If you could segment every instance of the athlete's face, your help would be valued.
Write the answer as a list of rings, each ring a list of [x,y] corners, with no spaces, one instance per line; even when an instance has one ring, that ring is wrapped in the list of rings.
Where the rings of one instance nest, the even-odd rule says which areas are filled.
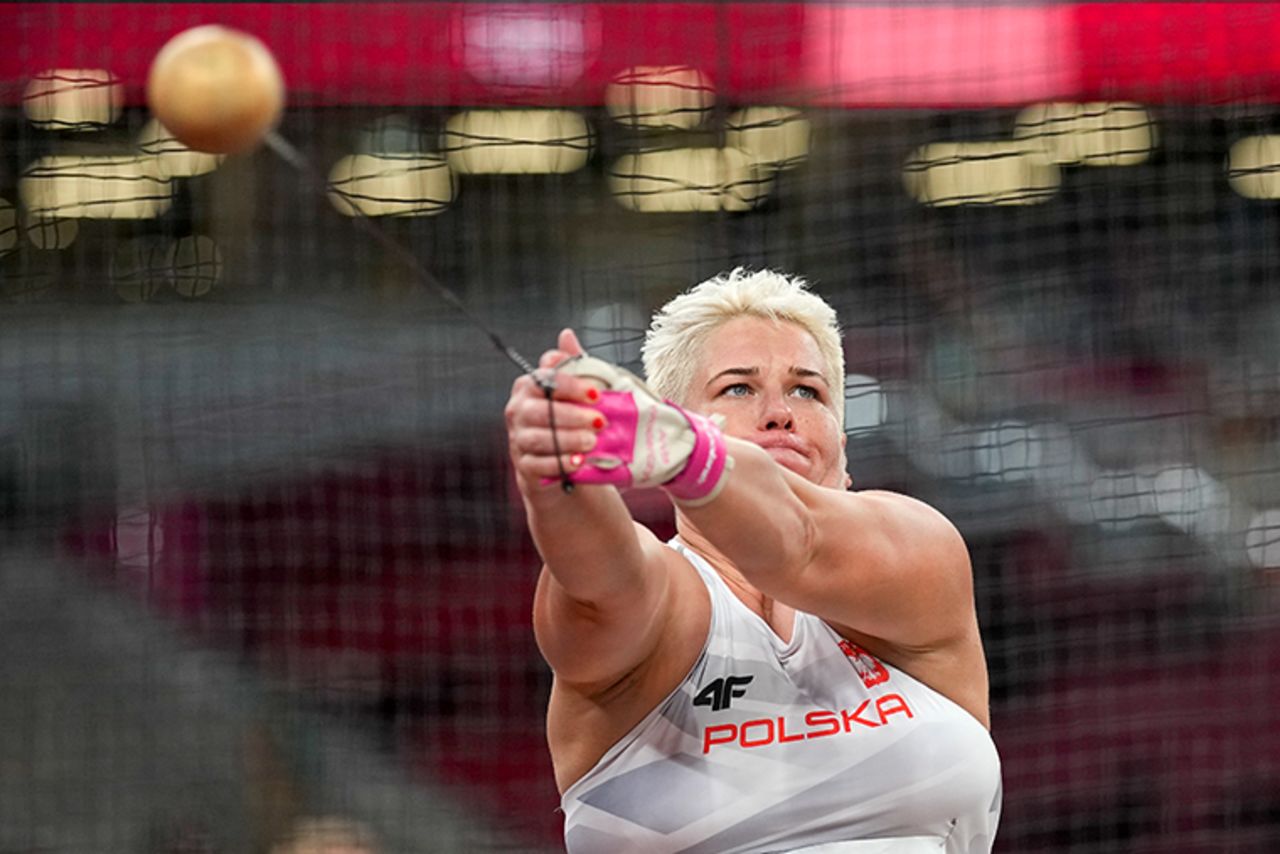
[[[815,483],[841,488],[848,487],[844,453],[845,437],[839,427],[834,406],[843,402],[842,390],[830,389],[824,377],[824,364],[816,343],[809,333],[795,324],[745,316],[725,322],[708,336],[687,402],[693,411],[724,416],[726,434],[761,445],[777,463]]]

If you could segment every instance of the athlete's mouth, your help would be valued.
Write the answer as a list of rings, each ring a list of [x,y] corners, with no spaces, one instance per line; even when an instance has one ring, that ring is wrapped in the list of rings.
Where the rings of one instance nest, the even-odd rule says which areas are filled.
[[[780,465],[799,474],[805,474],[810,467],[811,461],[808,450],[803,443],[793,437],[787,436],[776,438],[772,437],[756,442]]]

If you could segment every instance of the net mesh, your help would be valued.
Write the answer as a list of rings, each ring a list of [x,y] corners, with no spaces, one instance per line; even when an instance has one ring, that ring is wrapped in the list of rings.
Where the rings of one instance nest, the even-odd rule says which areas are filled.
[[[1276,251],[1280,13],[1269,4],[807,6],[782,4],[60,4],[7,4],[19,48],[0,61],[0,496],[6,527],[0,554],[0,851],[302,851],[319,839],[356,841],[371,851],[555,850],[561,828],[542,724],[549,677],[533,643],[529,610],[537,565],[506,464],[501,410],[515,370],[401,261],[354,226],[363,212],[524,355],[535,355],[571,324],[594,353],[635,368],[649,313],[690,284],[738,264],[800,272],[837,308],[845,326],[848,453],[856,486],[899,490],[931,502],[956,522],[970,544],[1006,790],[998,851],[1264,851],[1280,847],[1280,294]],[[269,149],[221,159],[189,153],[156,124],[140,98],[150,57],[175,32],[213,21],[256,33],[278,56],[291,101],[279,132],[325,179],[311,180]],[[672,532],[661,506],[640,501],[636,511],[663,536]]]

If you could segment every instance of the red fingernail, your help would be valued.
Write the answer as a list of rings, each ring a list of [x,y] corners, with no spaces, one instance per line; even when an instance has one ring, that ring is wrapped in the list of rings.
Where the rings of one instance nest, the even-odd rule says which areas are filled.
[[[595,402],[599,400],[600,396],[600,392],[594,387],[589,387],[586,392],[587,399],[591,402]]]
[[[576,468],[581,466],[585,459],[583,454],[572,454],[569,461],[572,467]]]
[[[596,430],[601,430],[605,426],[605,422],[602,416],[597,416],[592,423],[592,427]]]

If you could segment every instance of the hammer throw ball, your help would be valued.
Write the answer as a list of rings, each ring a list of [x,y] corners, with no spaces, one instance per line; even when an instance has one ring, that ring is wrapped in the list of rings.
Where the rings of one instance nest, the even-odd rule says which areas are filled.
[[[254,148],[277,123],[284,105],[285,89],[281,70],[267,47],[254,36],[218,25],[203,25],[178,33],[163,46],[153,61],[147,80],[147,99],[154,116],[180,142],[193,150],[218,154],[238,153]]]

